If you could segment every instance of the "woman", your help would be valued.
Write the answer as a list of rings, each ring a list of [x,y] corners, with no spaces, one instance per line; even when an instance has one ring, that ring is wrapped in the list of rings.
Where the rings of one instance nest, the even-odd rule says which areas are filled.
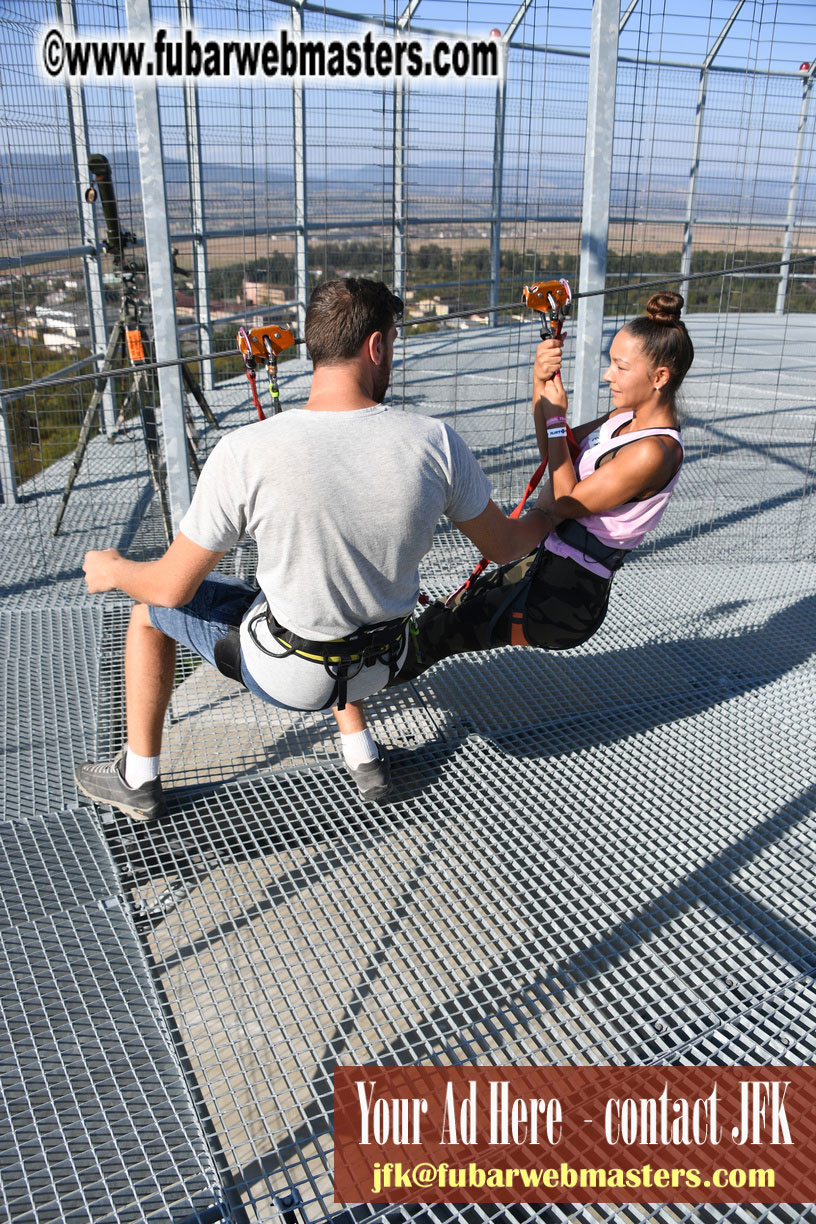
[[[683,296],[668,292],[653,295],[644,314],[628,323],[615,335],[604,380],[610,385],[612,408],[607,415],[573,431],[580,452],[573,463],[566,438],[566,393],[557,372],[561,363],[561,340],[548,340],[538,345],[533,374],[533,412],[539,448],[549,455],[550,488],[539,498],[539,507],[551,510],[558,525],[533,554],[482,577],[450,608],[433,603],[418,620],[413,637],[413,647],[394,683],[410,680],[441,659],[457,653],[508,644],[531,645],[557,651],[577,646],[593,636],[605,618],[612,578],[626,556],[659,521],[679,476],[684,452],[675,407],[675,396],[693,359],[693,347],[681,315]]]

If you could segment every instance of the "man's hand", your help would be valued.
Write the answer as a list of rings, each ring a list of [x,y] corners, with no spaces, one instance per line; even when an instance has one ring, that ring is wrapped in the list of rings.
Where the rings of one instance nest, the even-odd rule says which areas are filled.
[[[119,585],[114,581],[112,562],[122,560],[122,555],[118,550],[112,548],[104,550],[87,552],[82,566],[89,593],[102,593],[116,589]]]
[[[164,555],[156,560],[143,562],[129,560],[114,548],[88,552],[85,557],[83,568],[89,592],[96,594],[118,589],[138,602],[160,607],[181,607],[191,599],[204,579],[223,557],[225,553],[206,550],[179,532]]]
[[[566,416],[567,408],[567,395],[561,378],[553,376],[548,378],[544,377],[555,359],[551,346],[559,344],[560,340],[543,341],[539,346],[533,376],[533,417],[539,451],[542,457],[552,459],[547,432],[547,420],[554,416]],[[560,347],[556,356],[560,365]]]
[[[528,513],[517,519],[508,518],[491,499],[484,511],[473,519],[454,523],[476,546],[480,553],[499,564],[511,562],[531,551],[552,528],[548,513]]]

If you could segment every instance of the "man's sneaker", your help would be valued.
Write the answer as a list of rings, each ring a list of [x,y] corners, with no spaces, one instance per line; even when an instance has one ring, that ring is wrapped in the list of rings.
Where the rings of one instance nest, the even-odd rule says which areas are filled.
[[[136,788],[129,787],[124,780],[125,751],[124,747],[113,761],[101,763],[86,762],[79,766],[74,775],[78,788],[84,795],[98,803],[107,805],[125,813],[136,820],[145,821],[166,815],[167,808],[163,795],[161,781],[157,778]]]
[[[378,758],[355,767],[350,766],[346,762],[346,767],[357,786],[360,796],[364,801],[378,803],[385,799],[391,789],[391,771],[388,756],[381,746],[377,744]]]

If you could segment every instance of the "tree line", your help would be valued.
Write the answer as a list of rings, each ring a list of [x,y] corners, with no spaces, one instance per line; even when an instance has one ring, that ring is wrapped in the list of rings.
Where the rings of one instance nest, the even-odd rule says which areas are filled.
[[[722,276],[721,272],[757,263],[772,263],[779,260],[779,250],[744,249],[738,252],[697,248],[692,253],[691,274],[712,273],[711,278],[690,284],[687,305],[688,311],[774,311],[778,278],[772,267],[764,275]],[[408,289],[430,284],[443,287],[430,290],[462,310],[483,308],[487,304],[490,252],[487,245],[465,249],[433,241],[410,250],[407,255],[406,282]],[[322,277],[343,273],[391,282],[393,278],[393,253],[388,243],[359,241],[310,244],[311,287]],[[522,285],[537,277],[578,279],[578,254],[552,251],[544,255],[531,249],[504,248],[501,253],[499,276],[499,302],[507,306],[520,299]],[[261,280],[284,289],[288,298],[294,296],[294,257],[276,251],[267,258],[211,269],[210,290],[213,298],[237,298],[245,280]],[[607,259],[607,286],[666,277],[676,284],[680,270],[680,250],[665,251],[621,252],[610,249]],[[816,271],[811,277],[790,280],[787,309],[793,312],[816,311]],[[617,304],[617,313],[626,314],[643,308],[642,291],[635,289],[609,300]]]

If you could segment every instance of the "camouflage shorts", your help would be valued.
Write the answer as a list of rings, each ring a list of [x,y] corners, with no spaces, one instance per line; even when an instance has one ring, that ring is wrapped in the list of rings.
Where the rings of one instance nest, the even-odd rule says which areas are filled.
[[[595,575],[573,560],[552,553],[542,547],[513,564],[496,568],[481,577],[448,609],[441,603],[433,603],[423,612],[411,633],[409,650],[402,668],[392,683],[398,684],[415,678],[441,659],[464,652],[485,650],[510,643],[513,621],[521,625],[528,644],[550,650],[563,650],[579,645],[589,639],[602,624],[607,609],[611,580]]]

